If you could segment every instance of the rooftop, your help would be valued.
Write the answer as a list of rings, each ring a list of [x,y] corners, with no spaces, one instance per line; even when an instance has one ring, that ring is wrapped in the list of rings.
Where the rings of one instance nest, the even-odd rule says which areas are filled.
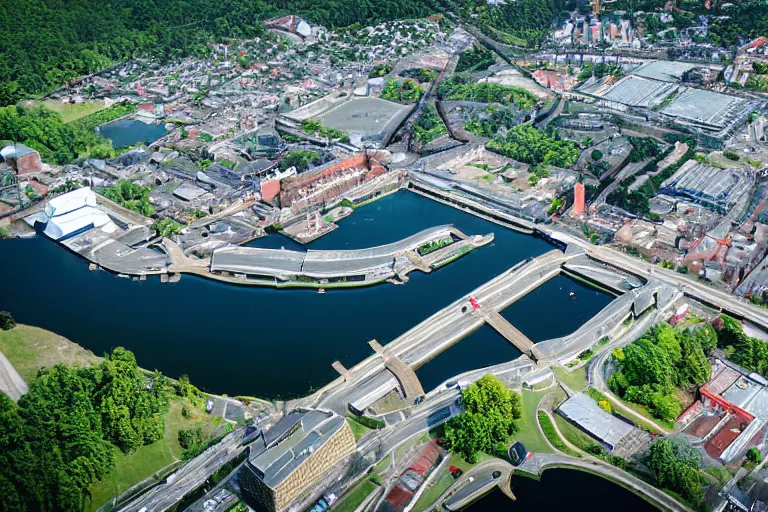
[[[634,430],[632,426],[616,418],[599,407],[597,403],[590,397],[581,392],[576,394],[560,406],[559,412],[570,421],[576,424],[597,439],[613,448],[626,436]]]
[[[278,485],[317,450],[343,426],[345,422],[344,418],[333,413],[315,410],[309,411],[293,411],[277,423],[267,434],[267,449],[252,454],[249,463],[256,471],[259,476],[269,487],[274,488]]]

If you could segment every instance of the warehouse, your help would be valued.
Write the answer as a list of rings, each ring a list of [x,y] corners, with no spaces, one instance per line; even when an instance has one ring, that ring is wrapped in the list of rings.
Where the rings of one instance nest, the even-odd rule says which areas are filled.
[[[722,169],[698,162],[694,160],[689,160],[674,174],[662,183],[660,192],[675,197],[684,197],[704,206],[724,214],[745,195],[750,191],[754,178],[748,172],[731,169]]]

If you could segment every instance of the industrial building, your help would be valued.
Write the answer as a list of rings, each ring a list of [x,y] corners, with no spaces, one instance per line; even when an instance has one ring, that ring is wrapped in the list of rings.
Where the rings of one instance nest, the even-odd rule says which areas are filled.
[[[335,469],[348,457],[355,453],[356,447],[352,431],[344,418],[332,412],[316,410],[294,410],[252,444],[251,453],[244,466],[240,482],[245,492],[253,499],[268,510],[278,512],[286,509],[291,503],[305,495],[312,494],[312,486]]]
[[[648,441],[647,436],[635,427],[605,411],[590,397],[580,391],[574,395],[560,406],[558,410],[559,414],[571,423],[600,442],[605,448],[617,455],[625,455],[633,452]]]
[[[764,102],[686,86],[682,84],[683,75],[696,67],[691,64],[665,61],[655,61],[641,65],[626,76],[619,78],[610,75],[599,78],[591,77],[578,89],[579,93],[597,101],[598,105],[609,109],[633,125],[649,123],[653,126],[697,135],[702,145],[719,149],[728,140],[732,138],[737,130],[745,124],[749,115],[763,106]]]
[[[682,197],[722,213],[729,211],[743,196],[749,192],[754,180],[749,173],[732,169],[720,169],[691,159],[684,164],[669,178],[662,183],[660,192],[675,197]]]

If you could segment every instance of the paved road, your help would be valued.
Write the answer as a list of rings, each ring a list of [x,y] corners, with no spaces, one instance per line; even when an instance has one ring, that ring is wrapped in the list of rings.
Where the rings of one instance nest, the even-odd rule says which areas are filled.
[[[241,427],[225,436],[221,441],[190,461],[168,477],[165,482],[151,489],[120,508],[119,512],[138,512],[144,510],[148,512],[161,512],[170,509],[188,494],[202,485],[213,473],[238,456],[245,448],[240,443],[245,439],[246,427]]]
[[[16,370],[11,363],[1,351],[0,353],[0,392],[4,393],[15,402],[24,394],[29,391],[28,385]]]

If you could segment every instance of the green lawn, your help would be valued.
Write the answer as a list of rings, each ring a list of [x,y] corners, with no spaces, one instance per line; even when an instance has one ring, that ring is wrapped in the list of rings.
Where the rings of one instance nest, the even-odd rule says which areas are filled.
[[[442,469],[431,487],[424,492],[412,509],[413,512],[422,512],[432,505],[445,492],[446,492],[455,480],[449,471],[449,465],[445,465]]]
[[[617,404],[617,400],[608,397],[594,388],[591,387],[586,390],[586,394],[593,398],[596,401],[604,400],[610,403],[613,410],[625,416],[629,419],[634,422],[640,427],[650,432],[662,434],[664,433],[650,423],[624,413],[621,408]],[[621,405],[636,412],[646,418],[650,419],[670,431],[674,431],[674,422],[667,421],[655,418],[651,414],[644,406],[618,399]]]
[[[36,376],[39,368],[44,367],[51,367],[59,363],[71,366],[85,366],[98,363],[102,359],[82,347],[55,333],[35,327],[20,324],[10,331],[0,331],[0,350],[9,360],[24,379],[29,382]]]
[[[596,441],[586,434],[572,425],[563,418],[557,414],[554,415],[556,425],[564,437],[573,445],[585,451],[591,446],[597,444]]]
[[[542,434],[538,427],[537,411],[538,405],[542,398],[548,394],[552,393],[562,395],[563,393],[561,389],[557,388],[553,390],[537,391],[522,390],[522,417],[520,422],[521,430],[510,438],[510,444],[517,441],[521,441],[529,451],[549,453],[553,451]]]
[[[365,480],[358,484],[331,509],[335,512],[354,512],[365,499],[368,496],[376,489],[376,485],[366,478]]]
[[[587,387],[586,366],[572,371],[569,371],[564,368],[553,366],[551,368],[558,381],[562,383],[572,390],[575,391],[580,391]]]
[[[59,113],[64,123],[68,123],[99,111],[105,108],[103,101],[93,102],[90,101],[79,104],[75,104],[63,103],[60,101],[49,99],[48,100],[32,102],[36,107],[42,105],[55,112]]]
[[[189,418],[184,418],[181,413],[183,402],[175,400],[171,402],[169,410],[165,417],[165,434],[163,439],[150,445],[140,447],[136,452],[126,455],[115,448],[115,467],[105,479],[91,486],[88,490],[92,493],[92,498],[85,511],[94,511],[110,499],[144,480],[175,461],[181,460],[183,450],[178,441],[178,433],[181,428],[187,429],[201,427],[206,434],[213,435],[218,432],[217,425],[224,423],[222,418],[209,416],[199,407],[188,406],[192,412]]]
[[[545,435],[551,444],[558,450],[569,455],[576,457],[581,457],[581,454],[567,446],[555,429],[549,416],[543,411],[539,411],[538,418],[539,423]]]
[[[355,421],[351,420],[348,417],[347,421],[354,435],[355,441],[359,440],[362,436],[369,432],[372,430],[368,428]]]

